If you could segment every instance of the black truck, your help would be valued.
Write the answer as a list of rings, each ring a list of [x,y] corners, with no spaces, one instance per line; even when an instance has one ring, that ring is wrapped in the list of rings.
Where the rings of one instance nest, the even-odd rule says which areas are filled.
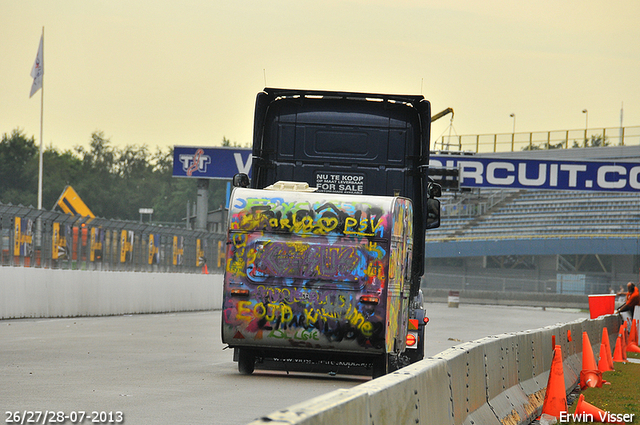
[[[373,357],[373,377],[424,358],[424,350],[426,317],[420,287],[425,261],[425,230],[439,226],[441,187],[429,178],[431,104],[421,95],[403,95],[266,88],[256,98],[252,153],[253,157],[250,182],[245,175],[237,175],[233,185],[262,190],[282,181],[304,183],[320,194],[358,197],[395,197],[409,200],[412,205],[412,257],[405,273],[407,284],[400,291],[404,311],[399,312],[406,325],[406,341],[395,341],[394,348],[383,356]],[[241,372],[252,372],[254,362],[267,357],[299,357],[322,361],[322,353],[314,353],[311,344],[304,350],[279,350],[258,344],[246,345],[246,338],[238,339],[238,328],[233,326],[233,317],[239,317],[238,304],[248,312],[251,303],[234,300],[234,296],[249,296],[249,291],[232,293],[236,284],[241,287],[237,267],[233,274],[229,271],[231,258],[238,258],[239,246],[233,247],[231,228],[238,229],[239,224],[230,216],[230,238],[228,243],[223,314],[223,340],[236,350],[235,356]],[[260,268],[260,252],[252,254],[255,270]],[[277,322],[276,327],[292,326],[290,318],[290,322]],[[287,284],[296,286],[295,279],[289,279]],[[255,326],[265,326],[264,316],[262,322]],[[247,263],[244,256],[241,263]]]

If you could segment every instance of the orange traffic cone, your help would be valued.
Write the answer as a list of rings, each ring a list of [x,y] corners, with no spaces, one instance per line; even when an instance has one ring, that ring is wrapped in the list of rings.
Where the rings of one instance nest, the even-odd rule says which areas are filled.
[[[565,385],[561,347],[557,344],[554,349],[554,353],[544,399],[542,413],[559,419],[561,412],[567,412],[567,402],[566,398]]]
[[[606,353],[607,360],[609,364],[610,369],[613,370],[614,368],[612,353],[612,351],[610,345],[608,330],[605,326],[603,329],[602,336],[602,343],[604,343],[606,349]]]
[[[640,348],[638,345],[638,340],[637,336],[638,334],[637,329],[636,322],[637,321],[633,320],[631,325],[629,334],[626,346],[626,352],[636,352],[636,353],[640,352]],[[625,324],[626,326],[626,321]]]
[[[202,274],[208,274],[208,269],[206,264],[206,262],[202,268]]]
[[[622,350],[623,352],[622,345],[622,339],[620,335],[618,335],[618,336],[615,347],[613,357],[613,361],[616,362],[622,362],[624,363],[625,361],[622,355]]]
[[[598,369],[600,372],[613,371],[614,369],[610,366],[609,361],[610,356],[611,358],[611,354],[606,352],[606,347],[604,343],[601,343],[600,350],[600,356],[598,364]]]
[[[583,332],[582,345],[582,370],[589,369],[595,369],[595,359],[593,351],[587,332]]]
[[[637,323],[636,325],[637,320],[632,320],[632,323],[630,328],[629,339],[629,343],[633,343],[637,345],[638,345],[638,336]]]
[[[633,343],[628,343],[626,349],[627,352],[631,352],[640,353],[640,348],[637,344]]]
[[[584,400],[584,395],[580,394],[573,419],[577,422],[595,422],[615,424],[624,424],[624,422],[617,421],[615,416],[611,417],[609,412],[604,411],[585,401]]]
[[[602,386],[602,372],[597,368],[593,351],[587,332],[583,332],[582,345],[582,369],[580,373],[580,385],[581,389],[588,387],[593,388]]]
[[[625,321],[621,327],[620,332],[622,336],[622,357],[626,363],[627,360],[626,349],[628,341],[627,338],[627,322]]]

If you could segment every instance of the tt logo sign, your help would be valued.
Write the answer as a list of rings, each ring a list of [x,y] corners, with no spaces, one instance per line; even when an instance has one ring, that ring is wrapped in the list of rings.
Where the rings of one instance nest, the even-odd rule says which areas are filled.
[[[175,146],[173,158],[173,177],[182,177],[204,179],[232,179],[235,174],[242,173],[250,175],[252,163],[251,149],[247,149],[220,147],[216,148]]]
[[[211,158],[209,155],[205,155],[203,149],[197,149],[194,155],[187,154],[183,154],[179,155],[179,160],[182,164],[182,168],[185,172],[187,176],[192,176],[195,171],[206,174],[207,170],[207,166],[211,163]]]

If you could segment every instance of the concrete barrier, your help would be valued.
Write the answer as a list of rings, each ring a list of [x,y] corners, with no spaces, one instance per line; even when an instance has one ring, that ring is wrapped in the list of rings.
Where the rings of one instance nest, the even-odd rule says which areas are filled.
[[[316,402],[312,404],[305,402],[294,405],[286,409],[270,414],[268,419],[264,417],[259,420],[268,422],[272,425],[303,423],[306,425],[315,425],[338,424],[346,423],[351,425],[370,423],[369,411],[370,409],[369,400],[366,393],[360,392],[356,392],[349,390],[339,389],[329,393],[319,396],[314,399]]]
[[[429,358],[411,365],[396,372],[365,383],[349,390],[355,394],[361,395],[368,400],[368,420],[363,422],[349,421],[342,417],[339,422],[326,422],[330,423],[367,424],[436,423],[446,425],[454,425],[454,416],[447,362],[441,359]]]
[[[486,381],[488,402],[501,424],[508,424],[527,423],[535,418],[538,406],[532,405],[527,395],[519,384],[518,375],[517,352],[517,334],[505,334],[494,337],[485,338],[482,343],[485,354],[485,368],[487,372]]]
[[[406,424],[463,425],[480,424],[513,425],[530,423],[541,414],[552,357],[552,336],[562,349],[566,391],[571,392],[579,382],[582,348],[582,331],[587,332],[595,353],[599,351],[603,326],[616,335],[621,322],[619,316],[610,315],[591,320],[585,319],[535,330],[494,336],[459,345],[390,374],[347,390],[338,390],[266,416],[250,423],[250,425],[270,424],[311,425],[330,423],[342,423],[364,425]]]
[[[516,334],[516,354],[518,382],[524,394],[527,398],[528,402],[524,407],[528,416],[536,414],[543,404],[546,386],[548,379],[550,366],[550,362],[545,366],[546,357],[543,353],[551,352],[551,338],[544,332],[527,331]]]
[[[0,267],[0,319],[30,318],[37,317],[72,317],[207,310],[221,308],[223,275],[209,275],[166,273],[146,273],[58,270],[18,267]]]
[[[449,385],[451,389],[453,409],[453,424],[462,425],[471,414],[475,423],[492,424],[498,424],[497,418],[491,411],[490,407],[486,402],[486,371],[484,365],[484,353],[482,345],[476,341],[462,344],[445,351],[434,357],[446,360],[449,381]]]

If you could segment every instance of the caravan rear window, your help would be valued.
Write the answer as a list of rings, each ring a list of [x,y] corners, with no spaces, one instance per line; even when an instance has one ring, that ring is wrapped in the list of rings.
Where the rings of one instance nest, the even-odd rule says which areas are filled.
[[[298,279],[342,283],[364,284],[370,255],[364,244],[348,244],[316,242],[311,242],[307,239],[303,241],[275,240],[257,240],[253,246],[254,250],[249,249],[250,253],[247,260],[247,277],[253,281],[261,281],[271,278]]]

